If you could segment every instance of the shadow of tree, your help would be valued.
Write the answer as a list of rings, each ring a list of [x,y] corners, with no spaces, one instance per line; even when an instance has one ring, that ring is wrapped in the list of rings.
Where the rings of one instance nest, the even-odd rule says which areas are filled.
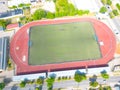
[[[120,89],[120,85],[116,84],[115,83],[114,87],[119,87]]]
[[[40,84],[39,89],[42,90],[43,85],[41,85]]]
[[[11,90],[17,90],[18,87],[15,85],[13,86],[12,86]]]
[[[3,80],[6,85],[10,83],[12,80],[11,78],[4,78],[4,80]]]
[[[75,74],[79,74],[84,76],[85,75],[87,74],[78,70],[77,71],[76,69]]]
[[[95,75],[94,75],[88,79],[90,80],[88,81],[95,82],[97,80],[97,76]]]
[[[56,74],[54,73],[53,73],[49,75],[49,77],[54,78],[56,78]]]
[[[105,70],[101,71],[101,74],[108,73],[106,72],[108,71]]]

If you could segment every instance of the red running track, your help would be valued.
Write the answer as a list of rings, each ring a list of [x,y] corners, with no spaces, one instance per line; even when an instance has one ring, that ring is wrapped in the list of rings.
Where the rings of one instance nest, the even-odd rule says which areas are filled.
[[[60,19],[48,20],[44,20],[33,22],[31,22],[27,24],[20,28],[20,29],[13,37],[10,44],[10,53],[11,57],[15,63],[17,68],[15,69],[17,70],[16,74],[23,74],[39,72],[44,72],[46,71],[66,69],[86,67],[102,65],[108,64],[107,63],[114,58],[114,56],[116,45],[116,41],[114,35],[108,26],[101,22],[95,19],[87,18],[75,18],[73,19]],[[55,64],[37,65],[33,66],[28,64],[28,44],[29,36],[27,32],[28,29],[32,26],[39,25],[52,24],[56,24],[70,22],[77,22],[80,21],[88,21],[92,22],[96,33],[98,37],[98,41],[104,43],[104,45],[100,45],[100,48],[102,56],[100,59],[94,60],[71,62],[61,63]],[[26,58],[26,61],[23,61],[23,57]]]

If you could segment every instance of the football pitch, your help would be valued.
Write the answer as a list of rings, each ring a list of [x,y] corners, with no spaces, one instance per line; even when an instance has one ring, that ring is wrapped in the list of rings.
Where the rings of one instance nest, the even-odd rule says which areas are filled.
[[[30,34],[29,32],[30,37],[29,44],[29,59],[28,61],[29,65],[38,65],[51,64],[58,63],[71,62],[83,60],[93,60],[97,59],[101,57],[101,54],[98,42],[97,41],[97,36],[95,33],[94,28],[91,22],[86,22],[88,21],[83,22],[72,22],[68,23],[54,24],[44,25],[34,26],[30,28]]]

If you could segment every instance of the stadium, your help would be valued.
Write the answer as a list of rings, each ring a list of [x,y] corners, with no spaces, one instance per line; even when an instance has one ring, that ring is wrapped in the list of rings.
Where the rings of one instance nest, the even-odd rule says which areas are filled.
[[[79,68],[94,67],[105,65],[107,65],[108,62],[114,58],[114,56],[116,45],[116,41],[114,35],[110,29],[107,25],[95,19],[89,18],[74,18],[70,19],[63,19],[43,20],[31,22],[21,27],[15,34],[11,40],[10,47],[10,53],[11,57],[15,63],[16,65],[16,75],[34,73],[43,72],[47,72],[65,70],[70,70]]]

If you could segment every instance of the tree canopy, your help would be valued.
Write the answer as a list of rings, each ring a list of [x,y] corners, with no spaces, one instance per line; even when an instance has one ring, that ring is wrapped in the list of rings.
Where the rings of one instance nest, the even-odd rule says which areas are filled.
[[[105,79],[109,79],[109,73],[108,75],[106,71],[102,71],[101,74],[101,76]]]
[[[41,85],[43,84],[43,79],[42,78],[38,78],[36,81],[36,84]]]
[[[110,0],[101,0],[101,1],[105,6],[105,4],[110,5],[112,4],[112,1]]]
[[[68,0],[54,0],[55,5],[56,9],[56,11],[54,13],[41,9],[36,10],[31,16],[27,15],[30,17],[26,18],[28,17],[24,18],[20,18],[23,20],[20,20],[24,23],[28,23],[29,21],[36,20],[40,20],[44,18],[52,19],[58,17],[69,16],[80,15],[80,16],[84,14],[88,14],[89,12],[89,10],[78,10],[73,4],[68,2]],[[23,7],[24,5],[25,4],[22,4],[18,5],[18,7]]]
[[[107,0],[107,4],[110,5],[112,4],[112,1],[111,0]]]
[[[23,81],[20,83],[20,87],[23,88],[25,87],[26,83],[27,82]]]
[[[83,80],[83,77],[79,74],[76,73],[74,77],[74,80],[79,83],[80,82]]]
[[[91,85],[89,86],[96,87],[98,86],[98,82],[96,81],[88,83]]]
[[[115,9],[113,10],[112,11],[115,16],[119,15],[118,11]]]
[[[4,86],[5,88],[5,83],[0,83],[0,90],[3,90]]]
[[[102,73],[101,76],[105,79],[109,79],[109,75],[106,73]]]
[[[55,80],[56,79],[52,77],[48,77],[50,78],[46,78],[48,79],[46,80],[48,89],[52,88],[53,84]]]
[[[8,23],[4,20],[0,20],[0,26],[3,26],[1,27],[6,28],[7,24]]]
[[[36,87],[35,90],[40,90],[39,87]]]
[[[46,11],[42,9],[39,9],[35,11],[35,12],[32,16],[34,20],[39,20],[46,17]]]
[[[116,6],[120,12],[120,4],[118,3],[117,2]]]
[[[84,80],[86,80],[86,78],[87,78],[85,74],[78,71],[76,71],[74,76],[74,80],[79,83],[80,82]]]
[[[107,8],[103,6],[104,7],[101,7],[99,12],[101,13],[105,13],[107,10]]]

